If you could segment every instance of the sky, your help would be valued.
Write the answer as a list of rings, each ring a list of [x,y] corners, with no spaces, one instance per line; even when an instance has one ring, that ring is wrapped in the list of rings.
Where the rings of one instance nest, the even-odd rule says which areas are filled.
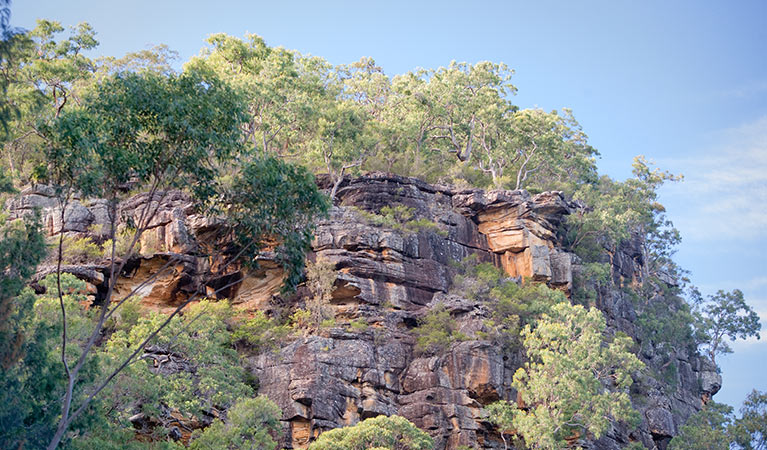
[[[117,56],[163,43],[180,53],[179,65],[200,51],[208,34],[222,32],[241,37],[247,32],[260,35],[272,46],[281,46],[326,58],[333,64],[349,63],[369,55],[391,76],[419,67],[436,68],[454,61],[503,61],[516,71],[512,81],[519,90],[513,101],[520,107],[571,108],[600,155],[600,171],[620,180],[630,175],[632,157],[641,154],[656,162],[660,168],[685,175],[685,181],[662,188],[660,200],[684,238],[675,258],[705,295],[739,288],[767,324],[767,2],[761,1],[563,1],[345,1],[237,1],[199,2],[195,1],[15,0],[12,5],[11,25],[32,29],[37,18],[56,20],[69,27],[85,20],[95,28],[100,45],[90,56]],[[767,331],[762,331],[763,338],[733,343],[735,353],[718,358],[725,384],[714,400],[738,407],[751,388],[767,391]]]

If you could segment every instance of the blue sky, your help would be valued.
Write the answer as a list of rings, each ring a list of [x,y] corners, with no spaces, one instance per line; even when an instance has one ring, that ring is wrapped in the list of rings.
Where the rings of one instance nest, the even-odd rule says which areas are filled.
[[[96,29],[101,45],[93,55],[119,55],[164,42],[179,53],[182,62],[199,51],[207,34],[222,32],[241,37],[245,32],[260,34],[269,44],[321,56],[338,65],[371,55],[391,76],[418,67],[439,67],[453,60],[473,62],[484,60],[504,62],[516,70],[513,81],[520,91],[513,101],[521,107],[571,108],[601,155],[600,170],[618,179],[629,175],[632,156],[643,154],[663,168],[685,175],[685,182],[663,188],[661,199],[684,238],[676,258],[705,294],[740,288],[767,323],[767,36],[767,2],[759,1],[528,1],[481,2],[425,1],[348,2],[244,1],[203,2],[167,0],[121,2],[101,0],[16,0],[12,6],[12,25],[32,28],[37,17],[49,18],[70,26],[85,20]],[[752,388],[767,390],[767,332],[762,340],[734,343],[735,354],[720,358],[725,385],[715,399],[737,407]]]

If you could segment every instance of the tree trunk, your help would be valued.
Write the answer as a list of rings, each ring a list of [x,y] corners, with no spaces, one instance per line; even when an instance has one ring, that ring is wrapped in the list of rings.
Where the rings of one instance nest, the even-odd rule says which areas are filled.
[[[334,184],[330,194],[330,199],[332,203],[335,203],[335,200],[338,189],[344,178],[343,173],[340,174]]]

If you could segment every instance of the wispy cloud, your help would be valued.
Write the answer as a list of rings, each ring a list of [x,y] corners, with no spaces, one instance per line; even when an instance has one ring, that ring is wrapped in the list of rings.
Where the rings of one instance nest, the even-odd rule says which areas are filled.
[[[715,95],[725,98],[734,98],[739,99],[748,98],[765,93],[767,92],[767,80],[756,80],[756,81],[729,89],[716,92]]]
[[[661,163],[685,174],[685,182],[664,188],[663,196],[677,203],[674,213],[675,221],[687,239],[702,240],[717,238],[741,238],[750,239],[767,237],[767,116],[753,122],[719,133],[713,140],[711,147],[692,158],[681,160],[666,160]]]

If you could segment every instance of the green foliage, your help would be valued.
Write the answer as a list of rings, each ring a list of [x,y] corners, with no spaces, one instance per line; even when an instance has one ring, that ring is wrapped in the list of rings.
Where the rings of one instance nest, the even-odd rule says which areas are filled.
[[[730,406],[710,401],[702,410],[690,417],[686,423],[679,429],[679,434],[672,439],[668,448],[672,450],[696,450],[700,449],[721,450],[729,450],[731,441],[727,428],[732,420],[732,410]]]
[[[573,274],[573,300],[578,303],[588,306],[595,306],[599,289],[606,286],[610,286],[612,282],[611,275],[611,267],[609,263],[590,262],[582,265],[582,271],[577,274]]]
[[[112,254],[112,239],[107,239],[99,244],[95,236],[104,234],[101,230],[90,229],[89,235],[83,236],[72,234],[64,234],[62,244],[62,252],[63,262],[70,264],[79,264],[90,263],[111,258]],[[154,232],[143,233],[141,238],[135,246],[131,247],[132,242],[136,233],[136,229],[125,226],[119,226],[115,234],[116,240],[114,252],[116,258],[127,258],[139,252],[144,255],[150,256],[162,250],[162,244]],[[58,236],[49,239],[52,246],[58,247]]]
[[[534,329],[528,324],[521,334],[529,361],[515,373],[513,384],[527,408],[516,410],[513,424],[529,445],[533,443],[541,448],[563,448],[567,439],[587,433],[596,438],[601,437],[610,426],[610,419],[636,421],[639,415],[632,409],[627,390],[632,383],[631,373],[640,369],[644,366],[629,349],[633,344],[632,339],[624,335],[616,335],[610,341],[604,336],[605,320],[600,311],[566,303],[558,303],[552,307],[550,313],[543,315]]]
[[[506,281],[491,290],[490,295],[491,300],[488,304],[491,312],[490,334],[505,350],[509,351],[518,347],[521,328],[527,325],[535,326],[537,318],[546,313],[555,305],[567,301],[565,296],[560,290],[552,289],[541,283],[528,282],[523,285],[519,285],[513,282]]]
[[[294,330],[298,331],[302,331],[306,333],[314,327],[318,326],[312,322],[312,313],[306,309],[297,308],[290,317],[290,323]]]
[[[16,189],[14,188],[12,179],[6,172],[3,168],[0,168],[0,194],[16,193]]]
[[[308,139],[307,130],[313,130],[328,76],[329,64],[319,58],[308,57],[286,49],[269,47],[260,36],[247,34],[243,40],[221,33],[208,36],[207,42],[210,46],[205,48],[185,65],[185,70],[215,74],[246,95],[249,114],[244,124],[244,134],[249,144],[267,155],[281,154],[293,150],[290,146],[300,146]]]
[[[469,257],[457,265],[458,273],[453,280],[452,292],[464,297],[481,301],[489,308],[492,317],[484,323],[488,331],[486,337],[492,339],[506,351],[512,351],[520,346],[520,330],[526,325],[534,325],[541,314],[548,312],[553,305],[568,300],[562,291],[550,288],[542,283],[536,283],[529,280],[521,284],[506,276],[505,272],[489,263],[477,263],[475,258]]]
[[[136,246],[131,246],[132,242],[137,230],[134,228],[126,226],[121,224],[117,229],[115,234],[114,253],[116,258],[128,258],[134,255],[137,251]],[[106,239],[101,247],[103,252],[102,257],[106,259],[111,258],[112,254],[112,239]]]
[[[637,321],[640,341],[643,348],[650,347],[654,353],[665,354],[670,362],[675,351],[683,349],[694,353],[696,342],[692,327],[694,319],[689,306],[685,300],[679,296],[677,289],[669,289],[666,284],[659,280],[652,278],[636,289],[626,287],[626,292],[633,298],[635,307],[637,311]]]
[[[306,284],[312,294],[311,298],[307,299],[306,303],[307,309],[311,315],[311,321],[314,327],[326,327],[330,324],[326,321],[334,319],[334,310],[329,304],[335,287],[334,286],[337,276],[335,269],[335,264],[328,261],[318,259],[317,261],[307,263],[306,274]]]
[[[508,445],[506,437],[507,434],[515,434],[514,423],[514,418],[517,413],[515,404],[502,400],[490,404],[486,406],[487,420],[497,428],[504,445],[504,450],[508,448]],[[516,442],[514,444],[520,444],[522,443]]]
[[[447,236],[447,232],[439,227],[436,223],[426,218],[422,218],[414,219],[416,209],[399,204],[394,206],[383,206],[378,214],[366,211],[358,208],[354,208],[355,213],[372,225],[394,229],[404,233],[417,232],[433,232],[443,236]]]
[[[60,203],[65,206],[75,192],[85,196],[106,198],[112,217],[116,217],[117,202],[126,196],[125,185],[131,183],[149,189],[149,199],[162,198],[169,188],[186,190],[205,211],[227,221],[221,230],[223,242],[206,242],[216,253],[222,248],[237,251],[236,255],[252,266],[268,240],[273,245],[278,261],[288,272],[286,288],[291,289],[300,277],[305,252],[312,235],[311,224],[315,215],[327,210],[327,203],[317,189],[311,174],[274,158],[255,158],[243,151],[241,126],[247,118],[246,103],[241,95],[210,72],[189,70],[177,75],[148,70],[139,73],[122,72],[104,77],[88,89],[77,107],[58,112],[54,119],[41,125],[39,134],[46,138],[45,154],[49,179],[54,183]],[[214,366],[204,365],[191,377],[184,371],[166,381],[174,383],[170,391],[184,398],[163,398],[167,406],[188,412],[228,402],[211,391],[219,379],[225,379]],[[69,388],[64,399],[64,414],[52,444],[56,445],[72,419],[68,415],[71,386],[84,383],[78,362],[68,376]],[[141,348],[141,338],[132,335],[129,349],[118,355],[129,360],[119,364],[114,361],[112,367],[120,373]],[[93,349],[96,339],[104,330],[106,314],[102,314],[87,344],[82,347],[82,362]],[[148,202],[135,225],[137,238],[153,219],[152,202]],[[134,328],[153,326],[161,329],[168,323],[162,319],[153,319]],[[228,177],[219,177],[236,157],[242,161]],[[73,412],[75,416],[84,410],[90,398]],[[150,245],[142,245],[142,251],[152,250]],[[111,286],[105,297],[111,301]],[[150,329],[144,329],[143,337],[150,335]],[[236,370],[227,375],[237,378]],[[193,392],[196,399],[187,399]]]
[[[642,156],[634,158],[633,169],[633,177],[623,182],[617,182],[606,176],[592,182],[581,185],[574,195],[574,199],[583,203],[585,207],[568,216],[565,237],[571,249],[587,262],[597,261],[604,252],[605,247],[612,250],[622,241],[630,239],[633,233],[637,233],[642,237],[649,259],[646,263],[650,272],[668,269],[672,249],[680,240],[678,232],[664,216],[665,209],[657,200],[657,191],[664,182],[680,181],[682,177],[651,168],[650,164]]]
[[[741,409],[741,417],[736,419],[728,430],[735,441],[739,446],[746,450],[762,450],[767,449],[767,394],[754,389],[746,398]]]
[[[287,163],[276,157],[259,157],[241,163],[240,170],[224,188],[211,209],[227,218],[231,226],[232,240],[243,250],[242,258],[254,265],[265,240],[277,240],[276,260],[287,272],[284,289],[291,290],[302,280],[305,254],[313,237],[314,219],[327,213],[329,205],[326,197],[318,191],[314,178],[307,170]]]
[[[29,33],[4,34],[0,46],[0,142],[3,147],[0,193],[26,182],[53,183],[63,203],[76,192],[108,199],[112,213],[131,185],[157,193],[176,187],[190,193],[203,212],[226,220],[218,240],[204,243],[254,264],[261,252],[272,249],[287,272],[286,291],[302,281],[304,256],[313,234],[313,220],[330,208],[309,170],[285,163],[283,156],[331,175],[333,198],[345,173],[374,168],[467,186],[563,190],[587,206],[571,216],[563,230],[570,247],[586,261],[583,280],[576,280],[574,296],[577,302],[593,305],[599,287],[610,282],[610,270],[601,257],[635,235],[643,240],[648,274],[676,273],[670,255],[679,238],[656,199],[659,186],[677,177],[650,167],[642,157],[634,161],[634,177],[621,183],[595,174],[594,150],[570,111],[520,110],[507,98],[515,92],[508,66],[490,62],[462,63],[390,77],[370,58],[336,68],[320,58],[268,46],[259,36],[249,35],[242,40],[222,34],[211,35],[207,48],[177,75],[170,66],[174,53],[163,47],[94,62],[83,55],[98,44],[88,24],[77,25],[66,38],[60,23],[43,20]],[[514,379],[529,409],[516,410],[504,403],[489,407],[493,423],[509,431],[508,418],[528,441],[551,447],[585,429],[596,437],[604,432],[606,417],[630,418],[625,392],[638,362],[626,352],[631,343],[623,335],[605,343],[603,318],[569,305],[561,292],[527,281],[520,285],[490,264],[479,264],[456,275],[454,290],[488,305],[487,336],[509,351],[523,343],[531,360]],[[204,302],[176,318],[116,380],[94,409],[107,417],[99,424],[84,416],[69,436],[75,448],[144,447],[128,437],[126,418],[139,411],[161,418],[176,410],[190,418],[228,409],[227,417],[199,435],[192,445],[241,447],[249,439],[271,449],[274,411],[263,399],[235,400],[254,394],[230,344],[242,344],[259,351],[273,348],[292,331],[261,313],[233,325],[227,305]],[[2,371],[0,378],[0,447],[43,447],[54,427],[65,382],[60,359],[62,325],[57,282],[42,280],[47,294],[37,297],[23,287],[46,251],[36,219],[12,220],[0,214],[0,332]],[[119,364],[165,317],[154,314],[142,316],[136,299],[124,303],[106,324],[94,324],[94,311],[83,309],[82,283],[62,273],[62,298],[69,330],[64,360],[73,365],[84,347],[84,370],[75,373],[75,406],[85,390]],[[758,336],[758,319],[738,291],[720,292],[695,310],[696,332],[712,358],[730,350],[724,339]],[[637,304],[642,344],[668,350],[691,343],[692,314],[675,292],[662,302],[642,293]],[[309,264],[305,276],[313,297],[291,317],[294,328],[306,330],[335,325],[328,307],[336,275],[328,264]],[[436,354],[464,338],[444,304],[435,306],[415,330],[418,350]],[[376,225],[406,232],[446,233],[439,225],[401,204],[359,214]],[[78,263],[111,257],[112,242],[65,236],[64,262]],[[351,430],[323,434],[372,445],[392,446],[392,441],[365,441],[366,436],[399,436],[399,418],[380,418],[358,437]],[[142,223],[118,230],[113,242],[119,258],[139,251],[130,244]],[[758,436],[763,398],[753,397],[740,435]],[[140,239],[143,255],[163,250],[154,233]],[[599,373],[613,377],[615,391],[604,391]],[[354,320],[349,327],[362,331],[368,324]],[[85,343],[91,335],[99,339],[94,350]],[[646,276],[653,288],[664,285]]]
[[[245,344],[250,348],[257,352],[268,350],[275,350],[279,348],[279,344],[292,333],[291,327],[277,323],[275,319],[267,317],[262,311],[256,311],[250,318],[236,322],[232,335],[233,342]]]
[[[573,192],[580,183],[593,180],[596,172],[593,156],[598,153],[586,143],[587,138],[569,110],[547,112],[539,109],[526,109],[505,115],[495,126],[494,135],[483,129],[478,137],[481,141],[479,169],[491,173],[495,187],[507,187],[515,189],[527,188],[532,190],[557,189]]]
[[[363,332],[367,330],[368,328],[368,324],[365,320],[361,319],[357,319],[359,320],[353,320],[349,322],[350,327],[354,330],[359,332]]]
[[[457,330],[457,323],[443,303],[438,303],[430,309],[426,315],[420,319],[419,324],[413,331],[416,336],[416,351],[428,354],[440,354],[447,350],[453,343],[462,341],[469,338],[465,335]]]
[[[334,429],[323,433],[309,446],[309,450],[364,450],[374,448],[378,448],[394,450],[423,450],[432,449],[434,445],[433,441],[427,433],[419,429],[406,419],[399,416],[379,416],[374,418],[368,418],[353,426]]]
[[[62,324],[58,294],[58,282],[54,273],[39,282],[48,292],[41,296],[36,296],[27,288],[14,299],[20,305],[34,305],[33,309],[18,319],[18,332],[23,334],[24,338],[19,345],[16,362],[0,371],[0,444],[1,448],[17,448],[21,445],[32,448],[44,448],[54,431],[60,410],[56,405],[63,393],[65,376],[61,368],[62,353],[60,343]],[[67,330],[71,345],[66,348],[65,356],[70,365],[79,357],[78,348],[86,340],[93,322],[91,314],[79,304],[85,300],[85,283],[68,274],[63,273],[60,280],[63,304],[67,312]],[[85,364],[82,373],[84,377],[93,377],[100,373],[102,361],[98,356],[92,356]],[[92,415],[82,417],[73,427],[76,432],[88,427],[93,419]],[[81,398],[84,392],[81,385],[74,393],[75,400]]]
[[[245,383],[246,375],[237,354],[230,345],[232,337],[227,324],[233,314],[228,302],[215,302],[203,301],[189,307],[184,316],[176,316],[162,332],[148,345],[143,358],[119,374],[116,381],[103,396],[112,421],[123,422],[138,409],[150,416],[162,415],[165,408],[174,409],[189,417],[201,417],[215,409],[228,409],[238,398],[251,395],[253,390]],[[163,314],[153,313],[138,319],[136,325],[127,330],[118,329],[112,335],[105,347],[106,356],[111,364],[118,364],[140,342],[166,318]]]
[[[710,402],[701,410],[690,417],[685,424],[681,427],[678,435],[672,439],[669,445],[670,450],[704,449],[721,449],[728,450],[734,448],[748,450],[767,449],[767,394],[754,390],[746,398],[741,409],[741,417],[734,416],[732,407],[714,402]]]
[[[33,301],[29,295],[19,296],[29,278],[34,272],[37,265],[44,258],[46,251],[45,241],[41,230],[38,215],[25,219],[10,220],[5,213],[0,212],[0,282],[0,340],[3,344],[0,348],[0,367],[8,369],[23,356],[25,338],[22,324],[28,319],[32,311]]]
[[[171,50],[166,44],[159,44],[151,48],[129,53],[122,57],[118,58],[107,56],[100,58],[96,61],[97,68],[95,76],[100,79],[120,73],[130,72],[135,73],[139,73],[148,71],[163,75],[168,75],[174,72],[171,66],[173,61],[178,59],[178,52]]]
[[[86,22],[71,28],[68,37],[59,36],[64,32],[64,28],[58,21],[38,20],[35,29],[25,33],[16,33],[7,40],[2,40],[3,57],[0,61],[0,70],[4,75],[1,82],[4,95],[0,108],[9,120],[3,120],[3,160],[7,162],[12,176],[24,182],[30,179],[32,169],[45,162],[41,148],[44,144],[38,133],[38,123],[55,117],[78,102],[82,88],[92,77],[95,65],[83,53],[99,45],[95,39],[95,33]],[[38,171],[36,179],[41,181],[42,172]]]
[[[204,77],[195,73],[164,76],[149,72],[139,74],[123,73],[105,78],[84,96],[80,107],[69,109],[43,130],[50,142],[46,155],[52,182],[81,190],[83,194],[112,200],[121,192],[121,187],[129,181],[163,186],[184,188],[192,191],[197,200],[204,201],[212,195],[215,172],[210,162],[230,157],[239,148],[240,124],[244,119],[244,106],[240,97],[229,87],[214,77]]]
[[[718,291],[715,295],[709,296],[708,300],[696,306],[694,313],[695,319],[696,337],[699,343],[704,346],[711,361],[715,363],[715,355],[733,352],[724,338],[732,340],[753,337],[760,338],[759,332],[761,328],[758,314],[746,303],[740,290],[736,289],[731,292]]]
[[[331,194],[333,198],[345,173],[360,169],[381,170],[438,181],[479,186],[552,188],[574,190],[576,185],[594,179],[594,149],[587,145],[585,135],[569,110],[547,113],[540,110],[519,110],[506,98],[517,90],[510,82],[513,71],[501,63],[481,62],[474,64],[452,62],[449,66],[431,70],[420,69],[390,79],[371,57],[350,64],[333,67],[327,61],[280,48],[269,47],[260,36],[247,35],[242,39],[216,33],[207,40],[210,45],[185,66],[185,70],[214,74],[231,83],[247,96],[249,116],[243,127],[247,141],[262,154],[292,155],[313,169],[328,172],[334,184]]]
[[[158,439],[150,441],[143,441],[138,439],[135,431],[128,428],[119,428],[110,423],[99,420],[95,421],[93,425],[88,427],[87,433],[83,436],[79,436],[69,442],[66,448],[73,450],[181,450],[186,448],[182,445],[171,440]]]
[[[319,327],[321,329],[325,329],[334,327],[336,324],[335,318],[329,318],[320,322]]]
[[[91,262],[98,260],[104,252],[101,247],[97,244],[88,236],[82,237],[75,235],[65,235],[63,238],[63,261],[72,264]],[[55,239],[56,245],[58,244],[58,239]]]
[[[224,421],[217,419],[208,427],[201,432],[197,430],[193,435],[189,448],[193,450],[217,450],[221,449],[234,450],[273,450],[278,446],[275,437],[281,430],[280,420],[281,413],[278,407],[265,396],[259,396],[254,398],[243,398],[239,400],[228,410]]]

